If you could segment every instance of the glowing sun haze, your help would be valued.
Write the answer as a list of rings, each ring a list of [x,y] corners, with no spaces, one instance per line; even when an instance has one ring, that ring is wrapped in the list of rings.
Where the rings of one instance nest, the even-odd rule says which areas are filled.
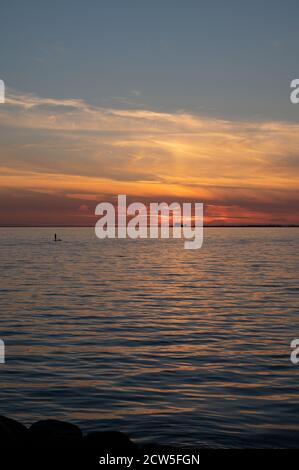
[[[153,109],[115,108],[92,105],[81,99],[55,99],[8,90],[5,104],[0,106],[0,124],[2,128],[2,142],[0,152],[0,224],[63,224],[86,225],[94,223],[94,209],[96,204],[104,200],[113,200],[116,194],[127,194],[132,200],[147,201],[196,201],[205,203],[205,222],[211,224],[299,224],[297,211],[299,182],[298,171],[299,124],[287,122],[267,121],[224,120],[184,111],[170,112],[157,111]]]

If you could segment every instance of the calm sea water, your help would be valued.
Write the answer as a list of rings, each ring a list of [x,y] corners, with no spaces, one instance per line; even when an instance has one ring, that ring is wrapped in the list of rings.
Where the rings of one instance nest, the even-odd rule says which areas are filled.
[[[220,447],[251,447],[294,446],[299,440],[299,367],[290,363],[290,341],[299,336],[299,295],[298,278],[299,228],[224,228],[206,229],[203,249],[186,251],[181,240],[110,240],[100,241],[95,238],[93,229],[13,229],[1,228],[0,233],[1,269],[0,336],[6,343],[6,365],[0,364],[0,412],[28,424],[45,417],[64,419],[80,424],[83,430],[117,429],[126,432],[137,441]],[[60,244],[52,241],[54,230],[63,240]]]

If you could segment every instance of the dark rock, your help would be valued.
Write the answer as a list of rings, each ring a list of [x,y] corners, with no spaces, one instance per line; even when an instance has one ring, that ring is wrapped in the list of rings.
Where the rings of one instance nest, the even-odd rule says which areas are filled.
[[[66,447],[79,445],[83,442],[82,433],[79,427],[75,425],[70,423],[57,420],[48,419],[36,422],[30,427],[29,432],[31,439],[32,445],[36,445],[42,447]]]
[[[1,445],[9,445],[11,446],[26,445],[28,438],[28,429],[22,424],[15,420],[8,418],[4,416],[0,416],[0,439]]]
[[[106,432],[92,432],[85,436],[84,440],[87,447],[95,448],[101,451],[106,451],[112,452],[121,450],[125,451],[129,453],[133,453],[137,451],[137,446],[130,440],[128,436],[120,432],[114,431],[108,431]]]

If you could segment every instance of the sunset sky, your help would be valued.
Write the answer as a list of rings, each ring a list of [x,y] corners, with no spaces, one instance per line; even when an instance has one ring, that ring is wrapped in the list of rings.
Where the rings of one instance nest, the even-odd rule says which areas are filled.
[[[149,1],[108,1],[62,2],[15,1],[2,3],[0,15],[0,77],[6,84],[6,102],[0,106],[0,224],[39,225],[86,225],[94,223],[94,209],[98,202],[115,200],[116,194],[127,194],[132,201],[196,201],[204,203],[206,224],[298,224],[299,150],[299,106],[290,103],[290,81],[299,77],[299,2],[292,0],[281,2],[263,0],[247,2],[153,0]]]

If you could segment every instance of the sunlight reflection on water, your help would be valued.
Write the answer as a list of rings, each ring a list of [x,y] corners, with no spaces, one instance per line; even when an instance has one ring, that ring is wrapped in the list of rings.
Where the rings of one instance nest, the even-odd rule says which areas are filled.
[[[298,368],[290,363],[290,341],[298,335],[298,228],[230,228],[206,229],[202,250],[184,250],[182,240],[97,240],[92,229],[80,228],[55,229],[64,242],[52,243],[54,229],[15,229],[1,228],[0,232],[1,248],[1,295],[0,338],[5,340],[7,363],[0,366],[1,387],[0,412],[28,423],[43,417],[66,419],[79,423],[85,431],[100,428],[119,429],[138,440],[220,447],[257,446],[290,445],[298,434]]]

